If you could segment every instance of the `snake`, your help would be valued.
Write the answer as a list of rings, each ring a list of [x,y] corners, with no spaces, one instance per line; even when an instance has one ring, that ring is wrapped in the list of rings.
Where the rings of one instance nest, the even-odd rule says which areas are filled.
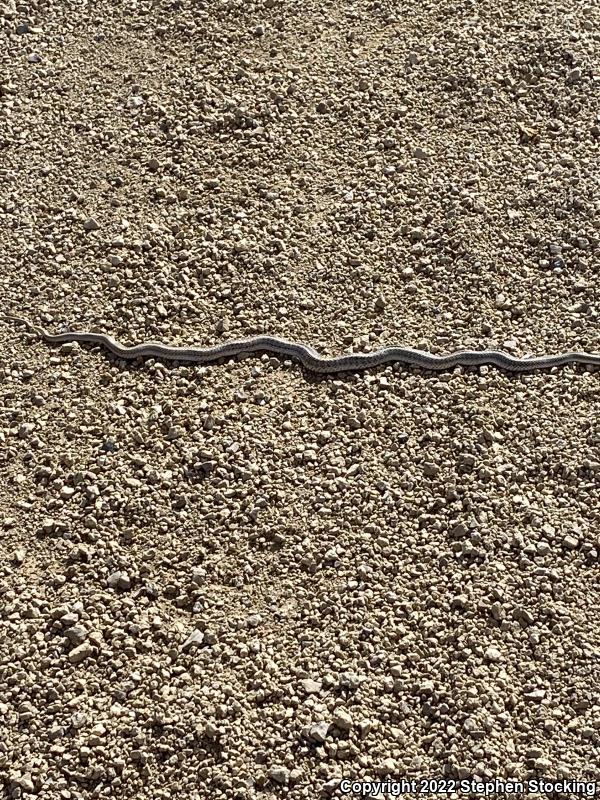
[[[547,369],[573,364],[600,366],[600,353],[577,352],[573,351],[550,355],[520,357],[498,350],[461,350],[442,355],[403,346],[387,346],[372,352],[358,352],[332,357],[324,356],[311,346],[271,335],[257,335],[206,346],[180,347],[149,340],[132,346],[124,345],[110,335],[85,330],[52,333],[26,319],[12,315],[0,315],[1,320],[19,323],[36,334],[50,346],[73,342],[101,346],[120,359],[154,358],[184,362],[208,363],[242,354],[267,353],[292,359],[311,371],[318,373],[333,373],[364,370],[392,363],[400,363],[438,371],[462,367],[489,365],[512,372],[522,372]]]

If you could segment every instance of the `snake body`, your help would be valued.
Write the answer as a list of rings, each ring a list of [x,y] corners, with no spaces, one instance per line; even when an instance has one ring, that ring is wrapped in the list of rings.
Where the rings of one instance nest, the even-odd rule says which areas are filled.
[[[266,352],[293,359],[312,371],[320,373],[332,373],[363,370],[394,362],[417,366],[430,370],[448,370],[458,366],[492,365],[513,372],[521,372],[558,367],[573,363],[591,366],[600,366],[600,353],[571,352],[533,357],[517,357],[498,350],[463,350],[444,355],[438,355],[408,347],[390,346],[368,353],[355,353],[332,357],[325,357],[308,345],[269,335],[261,335],[225,342],[210,346],[176,347],[153,341],[145,342],[131,346],[124,345],[109,335],[87,331],[71,331],[53,334],[21,317],[3,314],[0,319],[19,323],[37,334],[47,343],[53,345],[75,342],[102,346],[119,358],[132,359],[139,357],[150,357],[180,361],[206,363],[246,353]]]

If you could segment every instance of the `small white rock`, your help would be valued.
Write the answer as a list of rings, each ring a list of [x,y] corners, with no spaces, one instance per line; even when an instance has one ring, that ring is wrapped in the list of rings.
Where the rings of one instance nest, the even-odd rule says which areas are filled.
[[[500,662],[503,658],[501,652],[496,648],[491,646],[486,649],[484,656],[486,660],[495,663]]]
[[[353,725],[353,720],[351,715],[344,707],[337,707],[333,713],[332,718],[333,723],[341,730],[347,731],[351,729]]]

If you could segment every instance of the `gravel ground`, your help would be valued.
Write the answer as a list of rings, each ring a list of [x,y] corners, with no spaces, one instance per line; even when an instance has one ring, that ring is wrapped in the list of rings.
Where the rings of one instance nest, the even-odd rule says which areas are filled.
[[[600,779],[600,705],[598,700],[600,537],[600,371],[571,368],[515,377],[486,367],[439,374],[398,367],[318,379],[289,362],[255,357],[204,367],[117,360],[98,350],[68,344],[54,350],[13,326],[0,327],[0,793],[7,798],[313,798],[335,793],[340,778],[469,777]],[[598,270],[600,10],[597,4],[320,2],[169,2],[5,2],[0,14],[0,307],[56,330],[63,324],[109,332],[125,342],[211,343],[264,331],[305,341],[330,354],[400,343],[441,351],[498,346],[516,354],[600,349]]]

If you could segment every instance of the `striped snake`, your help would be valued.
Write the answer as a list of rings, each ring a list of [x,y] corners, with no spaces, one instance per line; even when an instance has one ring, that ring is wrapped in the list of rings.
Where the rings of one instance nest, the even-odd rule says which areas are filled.
[[[86,331],[74,331],[52,334],[25,319],[11,315],[1,315],[0,319],[19,323],[37,334],[47,343],[53,345],[71,342],[99,345],[105,348],[119,358],[130,359],[141,357],[152,357],[180,361],[206,363],[246,353],[264,352],[291,358],[314,372],[327,373],[361,370],[395,362],[418,366],[430,370],[447,370],[459,366],[476,366],[488,364],[513,372],[520,372],[564,366],[573,362],[590,366],[600,366],[600,353],[572,352],[534,357],[519,357],[495,350],[463,350],[444,355],[437,355],[407,347],[391,346],[367,353],[355,353],[333,357],[324,357],[311,347],[302,343],[290,341],[275,336],[261,335],[226,342],[210,346],[177,347],[151,341],[127,347],[108,335]]]

